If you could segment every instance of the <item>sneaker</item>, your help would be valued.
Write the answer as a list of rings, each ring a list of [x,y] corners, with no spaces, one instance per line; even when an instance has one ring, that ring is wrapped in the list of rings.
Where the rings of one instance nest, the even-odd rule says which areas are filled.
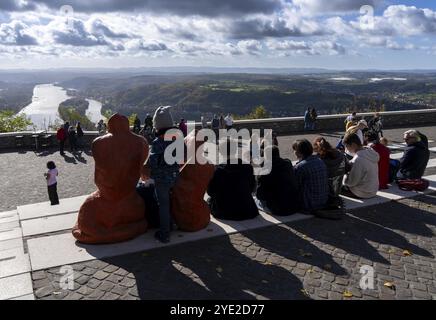
[[[163,234],[159,231],[157,231],[154,236],[156,240],[157,240],[163,243],[169,243],[170,241],[169,235],[167,236],[161,235]]]

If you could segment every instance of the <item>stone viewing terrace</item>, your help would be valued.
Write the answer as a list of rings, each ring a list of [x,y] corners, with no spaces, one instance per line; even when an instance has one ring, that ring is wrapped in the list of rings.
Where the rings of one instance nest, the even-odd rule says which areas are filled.
[[[276,217],[263,213],[256,219],[240,222],[218,221],[214,219],[205,230],[193,233],[174,232],[169,244],[158,243],[153,238],[153,230],[131,241],[108,245],[84,245],[76,243],[71,234],[71,229],[77,218],[77,213],[87,194],[96,190],[93,179],[94,161],[88,147],[78,153],[61,156],[55,147],[33,151],[31,146],[17,149],[0,137],[1,190],[0,197],[0,299],[107,299],[373,299],[436,299],[436,125],[436,111],[426,111],[387,113],[382,116],[388,129],[383,132],[389,140],[393,158],[399,158],[404,147],[402,135],[406,128],[417,128],[428,136],[431,155],[425,175],[430,182],[430,189],[423,193],[401,191],[395,186],[379,192],[377,198],[362,201],[346,198],[347,215],[340,221],[332,221],[299,214],[286,217]],[[291,152],[292,142],[298,138],[313,139],[321,134],[335,146],[342,133],[344,116],[325,116],[320,119],[317,132],[302,135],[302,118],[240,122],[238,126],[270,128],[270,123],[279,133],[279,146],[283,157],[296,160]],[[47,201],[47,192],[44,178],[45,166],[48,160],[54,161],[59,169],[58,190],[61,201],[59,206],[51,207]],[[366,265],[373,267],[375,279],[374,288],[365,290],[360,287],[360,268]],[[61,289],[61,278],[66,275],[65,266],[71,267],[74,284],[71,288]]]

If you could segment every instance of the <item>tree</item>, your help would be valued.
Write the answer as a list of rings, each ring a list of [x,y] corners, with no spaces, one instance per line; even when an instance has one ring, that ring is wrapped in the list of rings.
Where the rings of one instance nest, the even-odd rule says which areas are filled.
[[[6,110],[4,111],[0,111],[0,133],[9,132],[23,131],[27,129],[27,127],[33,124],[30,119],[24,114],[15,115],[13,111]]]
[[[136,118],[138,116],[136,115],[138,114],[135,113],[131,114],[128,118],[130,127],[131,126],[133,126]]]
[[[261,105],[256,107],[252,110],[252,112],[247,115],[243,116],[234,116],[235,119],[240,120],[257,119],[261,119],[270,118],[270,114],[266,109],[264,106]]]
[[[68,107],[60,106],[58,110],[59,112],[60,117],[63,121],[67,121],[71,123],[72,124],[76,124],[80,121],[82,129],[87,130],[95,130],[95,124],[91,122],[87,116],[85,115],[80,114],[74,107]]]

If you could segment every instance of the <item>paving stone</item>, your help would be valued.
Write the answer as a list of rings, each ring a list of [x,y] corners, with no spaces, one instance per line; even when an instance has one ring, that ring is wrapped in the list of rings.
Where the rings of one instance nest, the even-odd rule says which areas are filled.
[[[110,274],[101,270],[98,271],[92,276],[98,280],[102,280],[106,279],[109,275]]]
[[[114,288],[114,284],[110,282],[106,281],[105,281],[97,288],[102,291],[109,292]]]

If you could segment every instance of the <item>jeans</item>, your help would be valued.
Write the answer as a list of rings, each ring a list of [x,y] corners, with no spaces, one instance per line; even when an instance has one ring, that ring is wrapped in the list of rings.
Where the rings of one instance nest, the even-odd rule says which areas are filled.
[[[64,154],[64,152],[65,140],[61,140],[63,141],[59,141],[60,154],[62,154],[60,155]]]
[[[59,201],[57,191],[57,183],[54,184],[48,187],[48,193],[51,204],[52,205],[58,205],[59,203]]]
[[[311,128],[311,123],[307,121],[305,121],[304,124],[304,131],[309,131]]]
[[[170,205],[170,193],[175,184],[177,176],[163,179],[155,178],[155,185],[156,197],[158,201],[159,205],[159,215],[160,231],[163,236],[169,236],[172,222],[171,218]]]

